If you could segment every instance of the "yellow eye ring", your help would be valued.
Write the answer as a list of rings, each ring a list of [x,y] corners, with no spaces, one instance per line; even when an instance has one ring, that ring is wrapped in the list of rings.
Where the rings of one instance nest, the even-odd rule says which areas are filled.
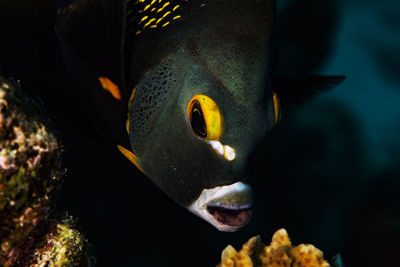
[[[195,134],[204,140],[209,141],[213,141],[218,140],[222,132],[222,118],[221,113],[217,104],[209,96],[199,94],[195,95],[190,99],[186,109],[186,113],[187,119],[191,126]]]

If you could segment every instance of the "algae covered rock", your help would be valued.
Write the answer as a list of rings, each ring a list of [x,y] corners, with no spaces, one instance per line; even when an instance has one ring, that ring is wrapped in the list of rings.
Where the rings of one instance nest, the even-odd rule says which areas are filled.
[[[301,244],[297,246],[293,247],[285,229],[281,229],[276,231],[269,246],[267,246],[261,242],[260,236],[250,238],[249,241],[244,244],[239,252],[229,245],[223,251],[221,257],[221,263],[216,267],[295,267],[328,267],[331,265],[324,259],[322,251],[310,244]]]
[[[61,157],[60,146],[49,122],[45,117],[39,104],[25,95],[16,81],[10,81],[0,77],[0,266],[28,266],[32,264],[39,264],[38,266],[68,266],[85,265],[89,263],[84,251],[85,242],[79,233],[71,228],[68,220],[59,220],[53,215],[51,207],[54,195],[57,188],[57,182],[62,178]],[[44,265],[40,264],[45,259]],[[62,265],[56,265],[58,261]]]

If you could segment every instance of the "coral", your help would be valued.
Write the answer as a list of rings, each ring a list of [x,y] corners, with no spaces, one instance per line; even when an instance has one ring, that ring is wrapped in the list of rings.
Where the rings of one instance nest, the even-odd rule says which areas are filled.
[[[70,228],[68,220],[58,222],[51,208],[57,185],[63,174],[60,157],[61,155],[59,143],[41,109],[40,105],[25,95],[17,82],[9,81],[0,76],[0,266],[24,266],[36,263],[40,266],[54,266],[63,262],[74,266],[87,261],[84,251],[85,243],[80,234]],[[46,259],[46,264],[42,262]]]
[[[248,242],[243,245],[242,249],[238,252],[230,245],[223,250],[221,258],[221,263],[216,267],[298,267],[328,267],[331,265],[326,261],[324,260],[322,251],[309,244],[303,244],[293,247],[285,229],[281,229],[276,231],[269,246],[264,245],[261,241],[260,236],[250,238]]]

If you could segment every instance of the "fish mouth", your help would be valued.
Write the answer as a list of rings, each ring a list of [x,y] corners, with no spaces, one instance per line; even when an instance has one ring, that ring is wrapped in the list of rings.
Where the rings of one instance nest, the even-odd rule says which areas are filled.
[[[242,182],[238,182],[230,185],[221,186],[210,189],[204,189],[199,197],[189,208],[190,211],[209,222],[215,227],[221,231],[233,232],[246,225],[250,221],[252,212],[251,210],[253,201],[253,194],[250,186]]]

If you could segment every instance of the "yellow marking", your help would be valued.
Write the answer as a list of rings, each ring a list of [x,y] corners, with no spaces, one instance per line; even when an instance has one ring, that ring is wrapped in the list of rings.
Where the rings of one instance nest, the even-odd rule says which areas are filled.
[[[130,106],[133,102],[136,94],[137,86],[132,90],[132,92],[130,98],[128,102],[128,109]]]
[[[137,30],[136,35],[138,35],[142,32],[140,31],[138,31]]]
[[[280,102],[278,97],[276,93],[274,92],[272,92],[273,96],[274,113],[274,123],[275,125],[279,122],[280,118]]]
[[[158,0],[154,0],[149,4],[152,5]]]
[[[155,21],[155,18],[153,18],[149,20],[144,26],[144,28],[148,26],[154,21]]]
[[[176,16],[172,19],[175,20],[180,19],[182,17],[179,15],[177,16]]]
[[[145,11],[149,8],[150,8],[151,5],[150,4],[146,6],[143,10],[144,11]]]
[[[166,23],[161,26],[163,27],[167,27],[165,26],[169,25],[170,22],[166,22]]]
[[[180,7],[180,5],[176,5],[173,9],[172,11],[174,11]]]
[[[163,20],[163,17],[162,17],[156,21],[156,25],[157,24],[162,20]]]
[[[117,147],[122,154],[130,161],[143,173],[145,173],[141,167],[140,167],[138,162],[140,159],[134,154],[130,151],[119,145],[117,145]]]
[[[140,20],[139,24],[146,20],[148,17],[149,16],[145,16]]]
[[[155,6],[154,8],[152,8],[150,12],[154,12],[156,10]]]
[[[98,79],[102,86],[104,90],[110,92],[113,97],[118,100],[121,100],[121,97],[120,92],[117,85],[114,84],[109,78],[105,77],[99,77]]]
[[[132,91],[130,98],[128,102],[128,110],[129,110],[127,118],[126,126],[128,134],[130,133],[130,112],[136,93],[137,85]]]
[[[170,4],[170,2],[168,2],[164,4],[161,8],[157,10],[157,13],[161,12],[162,10]]]
[[[203,5],[202,3],[200,7],[204,7],[206,4],[204,2]]]
[[[165,13],[162,18],[164,18],[170,14],[172,12],[170,11],[169,11]]]
[[[151,25],[150,28],[157,28],[157,25]]]
[[[126,129],[129,136],[130,133],[130,119],[128,114],[128,118],[126,122]]]

